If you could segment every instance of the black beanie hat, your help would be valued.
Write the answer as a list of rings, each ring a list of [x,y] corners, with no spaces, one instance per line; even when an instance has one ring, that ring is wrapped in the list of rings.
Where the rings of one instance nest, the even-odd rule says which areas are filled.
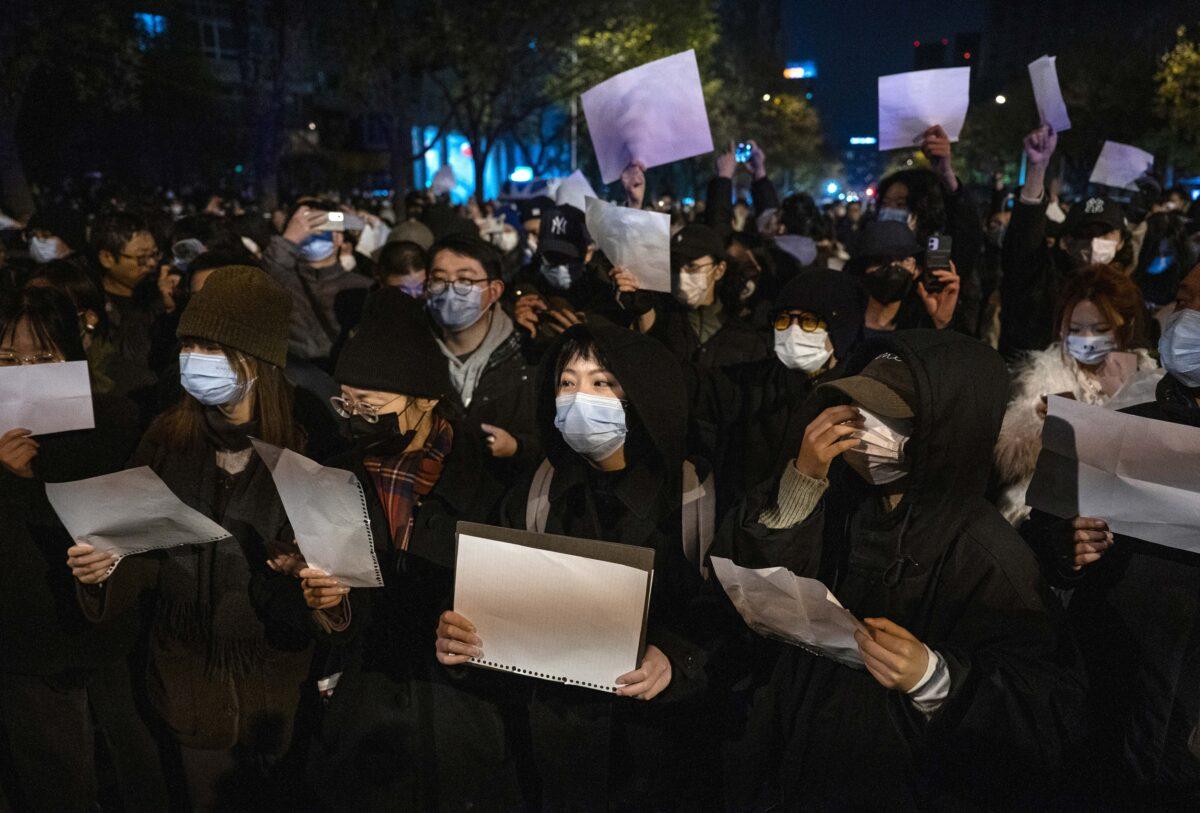
[[[367,298],[358,327],[346,342],[338,358],[334,376],[337,383],[361,389],[376,390],[426,398],[444,398],[452,391],[447,359],[438,348],[421,303],[405,294],[399,288],[379,289]]]
[[[715,264],[725,260],[725,244],[721,234],[709,226],[698,223],[692,223],[685,226],[670,239],[670,261],[674,269],[705,256],[711,256]]]

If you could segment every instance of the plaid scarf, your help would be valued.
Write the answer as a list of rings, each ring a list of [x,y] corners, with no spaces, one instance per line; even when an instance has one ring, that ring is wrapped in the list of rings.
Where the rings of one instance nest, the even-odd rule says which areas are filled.
[[[408,550],[413,521],[413,510],[417,503],[432,490],[440,478],[446,456],[450,453],[453,437],[452,425],[443,418],[431,414],[432,428],[424,446],[418,450],[409,450],[395,456],[365,457],[362,463],[372,479],[388,520],[395,550]]]

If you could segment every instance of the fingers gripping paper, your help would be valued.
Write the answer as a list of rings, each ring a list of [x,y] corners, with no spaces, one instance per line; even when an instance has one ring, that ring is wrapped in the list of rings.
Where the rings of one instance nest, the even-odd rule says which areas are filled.
[[[1142,175],[1150,171],[1155,157],[1150,153],[1133,146],[1111,141],[1106,141],[1089,178],[1089,182],[1134,191],[1138,188],[1134,182]]]
[[[642,289],[667,293],[671,292],[670,271],[670,216],[664,213],[645,211],[616,205],[590,197],[587,201],[586,222],[588,232],[613,265],[626,268],[636,277]]]
[[[91,385],[86,360],[62,363],[19,365],[0,368],[0,435],[14,428],[28,429],[34,435],[94,428]]]
[[[307,564],[335,577],[344,585],[353,588],[382,587],[384,583],[377,559],[364,493],[357,477],[348,471],[323,466],[297,453],[253,439],[255,449],[270,470],[302,554]]]
[[[1104,519],[1113,532],[1192,552],[1200,552],[1200,429],[1116,412],[1051,395],[1036,472],[1026,495],[1029,506],[1063,518],[1082,516]]]
[[[604,183],[614,182],[631,162],[640,161],[648,168],[669,163],[712,151],[713,145],[695,53],[690,50],[628,70],[597,85],[582,94],[581,101]]]
[[[455,571],[454,610],[473,622],[482,641],[483,656],[470,663],[538,678],[609,692],[615,691],[617,677],[637,669],[642,655],[653,571],[653,550],[631,546],[460,523]]]
[[[854,635],[855,630],[866,629],[849,611],[845,610],[822,582],[813,579],[796,576],[784,567],[757,569],[742,568],[726,558],[712,557],[711,562],[718,579],[734,606],[750,628],[764,636],[780,640],[855,668],[864,668]]]
[[[883,151],[900,148],[913,148],[921,142],[922,135],[929,127],[940,124],[952,142],[958,141],[968,109],[970,67],[918,71],[878,77],[878,121],[879,127],[878,150]]]
[[[73,539],[92,545],[96,550],[112,552],[117,557],[110,572],[124,557],[152,550],[219,541],[232,536],[226,529],[182,502],[150,468],[145,466],[69,483],[47,483],[45,487],[48,500]]]

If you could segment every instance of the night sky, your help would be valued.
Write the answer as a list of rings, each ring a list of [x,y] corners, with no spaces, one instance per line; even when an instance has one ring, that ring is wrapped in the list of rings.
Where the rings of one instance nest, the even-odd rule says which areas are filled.
[[[948,38],[953,46],[955,33],[982,31],[986,4],[983,0],[938,1],[934,0],[894,0],[882,3],[869,0],[784,0],[785,52],[789,60],[815,59],[819,75],[813,83],[814,101],[823,120],[825,132],[837,148],[845,145],[851,135],[877,135],[877,76],[913,70],[913,41]]]

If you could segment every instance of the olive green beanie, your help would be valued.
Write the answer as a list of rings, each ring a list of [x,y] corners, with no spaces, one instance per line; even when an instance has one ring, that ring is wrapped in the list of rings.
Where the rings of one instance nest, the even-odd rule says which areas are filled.
[[[291,302],[287,292],[263,270],[251,266],[235,265],[215,269],[200,290],[191,296],[178,325],[177,336],[204,339],[237,350],[281,368],[286,365],[290,319]]]

